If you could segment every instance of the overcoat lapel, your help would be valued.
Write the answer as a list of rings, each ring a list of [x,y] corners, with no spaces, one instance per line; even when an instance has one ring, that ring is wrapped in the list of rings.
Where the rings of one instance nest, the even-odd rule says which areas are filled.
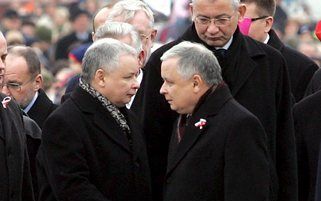
[[[130,152],[130,151],[129,143],[126,135],[121,132],[120,128],[116,123],[114,119],[106,112],[108,111],[101,111],[101,109],[105,110],[106,109],[101,108],[100,110],[97,110],[94,115],[94,122],[97,127],[98,128],[105,134],[111,138],[118,144],[122,147],[127,151]]]
[[[74,101],[79,107],[82,112],[92,116],[92,117],[88,119],[93,119],[93,122],[99,130],[100,130],[114,141],[128,152],[130,152],[130,150],[128,140],[124,133],[122,135],[120,128],[112,117],[100,103],[97,99],[95,99],[88,93],[78,86],[72,93],[71,97]]]
[[[239,74],[236,78],[232,88],[230,89],[231,91],[232,96],[236,96],[237,94],[246,82],[252,73],[258,66],[246,52],[242,52],[241,55],[242,59],[241,61],[236,68],[240,68],[239,73]]]
[[[186,155],[193,146],[197,143],[198,139],[202,137],[202,135],[206,135],[207,129],[210,125],[209,122],[201,129],[195,125],[201,118],[205,119],[211,116],[215,116],[227,101],[232,98],[227,86],[223,85],[218,87],[215,91],[208,95],[208,96],[204,102],[194,114],[190,117],[188,125],[185,130],[185,134],[181,141],[177,146],[177,149],[172,149],[172,146],[175,146],[175,141],[177,144],[176,136],[176,132],[175,130],[171,140],[171,145],[170,149],[173,150],[169,152],[168,162],[167,175],[169,175]]]

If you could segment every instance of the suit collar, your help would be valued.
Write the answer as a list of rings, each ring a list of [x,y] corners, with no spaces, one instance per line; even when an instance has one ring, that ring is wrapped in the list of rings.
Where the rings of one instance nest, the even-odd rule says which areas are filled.
[[[201,136],[206,133],[206,131],[211,125],[209,121],[202,129],[194,125],[201,119],[206,119],[209,117],[217,115],[221,109],[225,104],[228,100],[232,99],[232,97],[227,86],[225,85],[220,85],[215,91],[207,95],[204,100],[199,106],[197,110],[192,115],[188,121],[188,124],[185,130],[185,133],[183,138],[179,144],[175,145],[176,139],[176,131],[174,131],[171,141],[171,148],[170,146],[171,151],[168,158],[168,162],[167,175],[171,173],[179,163],[186,155],[188,152],[194,145]],[[177,146],[177,149],[173,148],[173,147]]]
[[[89,118],[92,119],[94,124],[104,133],[128,152],[131,152],[129,143],[127,137],[122,133],[121,129],[114,119],[109,113],[101,104],[98,99],[97,99],[93,97],[87,92],[80,87],[78,85],[75,90],[72,92],[71,96],[71,100],[75,102],[75,103],[79,108],[82,112],[92,117]]]
[[[272,29],[269,31],[270,39],[268,42],[268,46],[269,45],[276,49],[280,51],[281,50],[284,48],[284,45],[277,35],[273,29]]]
[[[27,113],[29,117],[36,121],[37,124],[41,127],[47,116],[58,106],[54,104],[53,103],[48,97],[42,89],[39,89],[38,92],[38,96],[36,100],[33,105]]]

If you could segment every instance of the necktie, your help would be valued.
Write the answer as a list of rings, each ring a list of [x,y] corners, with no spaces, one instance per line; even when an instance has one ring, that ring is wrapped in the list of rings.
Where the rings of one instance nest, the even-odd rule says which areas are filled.
[[[182,139],[184,135],[185,131],[185,127],[187,122],[187,115],[180,115],[178,122],[177,136],[178,142],[179,143]]]
[[[227,50],[223,49],[216,49],[215,51],[214,49],[214,54],[217,58],[220,64],[221,63],[226,58]]]

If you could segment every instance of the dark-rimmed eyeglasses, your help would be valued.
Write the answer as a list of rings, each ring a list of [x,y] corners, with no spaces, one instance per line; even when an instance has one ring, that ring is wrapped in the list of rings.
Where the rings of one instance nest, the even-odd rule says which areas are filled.
[[[251,18],[250,18],[252,22],[259,20],[264,19],[270,16],[259,16],[261,17]]]

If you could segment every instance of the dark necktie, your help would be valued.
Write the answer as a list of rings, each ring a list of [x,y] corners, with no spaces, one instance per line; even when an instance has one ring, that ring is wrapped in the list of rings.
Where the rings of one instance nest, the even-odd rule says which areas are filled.
[[[180,140],[181,141],[183,137],[185,132],[185,128],[187,123],[187,115],[180,115],[178,122],[177,133],[178,144],[179,142],[180,144]]]
[[[227,55],[225,54],[227,54],[227,50],[223,49],[216,49],[215,51],[214,49],[214,54],[217,58],[220,64],[222,63],[220,62],[223,62]]]

